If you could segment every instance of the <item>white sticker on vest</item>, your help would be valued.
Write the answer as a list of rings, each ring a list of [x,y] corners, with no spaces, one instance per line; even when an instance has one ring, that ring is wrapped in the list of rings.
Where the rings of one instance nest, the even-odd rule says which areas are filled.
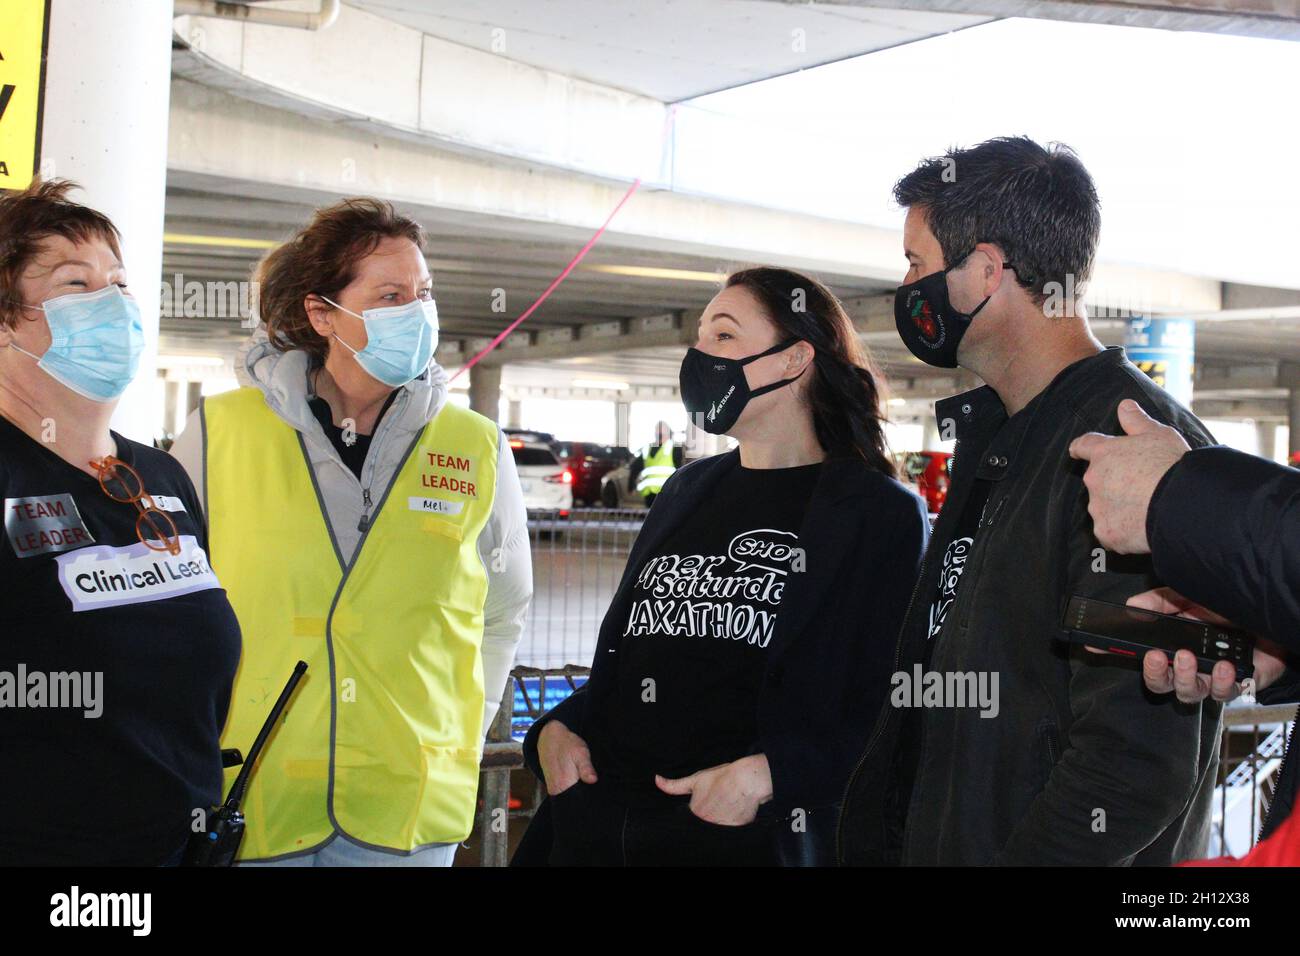
[[[220,586],[206,555],[192,535],[180,535],[181,554],[174,556],[165,551],[152,550],[142,543],[123,547],[93,546],[57,556],[60,584],[71,602],[74,612],[161,600]]]
[[[410,510],[438,514],[456,515],[461,513],[465,502],[430,498],[408,497],[408,506]]]
[[[153,499],[158,509],[168,512],[186,512],[187,510],[182,499],[175,497],[155,494],[151,496]]]

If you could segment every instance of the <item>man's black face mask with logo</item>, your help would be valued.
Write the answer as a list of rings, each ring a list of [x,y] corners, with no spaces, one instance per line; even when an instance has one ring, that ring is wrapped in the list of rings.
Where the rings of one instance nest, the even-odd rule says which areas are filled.
[[[945,368],[956,368],[958,346],[973,319],[992,297],[987,295],[971,313],[963,313],[953,307],[948,294],[947,274],[961,265],[976,250],[972,249],[944,270],[926,275],[912,283],[897,287],[894,309],[897,330],[902,340],[913,355],[930,365]],[[1002,267],[1015,270],[1011,263],[1004,262]]]
[[[735,359],[710,355],[695,348],[689,349],[682,363],[679,379],[682,401],[694,424],[711,434],[725,434],[733,427],[750,399],[790,384],[807,371],[807,365],[799,375],[750,390],[745,376],[744,366],[758,359],[783,351],[799,341],[799,337],[791,337],[764,351],[741,359]]]

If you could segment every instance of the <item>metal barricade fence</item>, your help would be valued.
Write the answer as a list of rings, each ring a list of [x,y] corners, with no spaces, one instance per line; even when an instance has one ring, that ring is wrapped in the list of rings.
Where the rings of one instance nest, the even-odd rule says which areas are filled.
[[[532,806],[510,810],[509,772],[523,767],[521,741],[531,723],[585,680],[595,650],[600,624],[621,578],[630,550],[647,512],[645,508],[624,509],[582,508],[563,511],[530,510],[528,523],[534,579],[534,596],[498,716],[489,734],[482,764],[480,828],[483,866],[506,866],[511,818],[531,819],[542,796],[537,790]]]
[[[1293,738],[1297,709],[1296,704],[1266,706],[1234,704],[1224,708],[1222,733],[1220,740],[1220,770],[1215,796],[1213,821],[1209,856],[1242,856],[1254,846],[1279,777],[1283,760],[1298,760],[1300,756],[1294,753],[1284,755],[1289,737]]]
[[[503,867],[508,864],[508,849],[511,817],[531,820],[543,796],[540,785],[535,791],[532,805],[514,810],[510,807],[509,779],[511,771],[524,767],[521,741],[529,726],[558,701],[580,687],[589,674],[589,668],[572,666],[548,669],[516,666],[510,674],[497,718],[490,730],[481,765],[481,800],[480,831],[483,843],[481,866]]]
[[[633,543],[648,510],[644,508],[624,509],[580,508],[565,512],[530,510],[528,523],[534,574],[534,595],[515,662],[535,668],[556,668],[568,665],[588,666],[594,655],[598,629],[620,580]]]

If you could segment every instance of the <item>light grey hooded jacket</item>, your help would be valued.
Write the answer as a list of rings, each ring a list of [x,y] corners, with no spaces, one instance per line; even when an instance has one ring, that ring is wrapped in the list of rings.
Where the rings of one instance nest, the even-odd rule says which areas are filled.
[[[358,528],[364,509],[364,490],[369,490],[372,503],[381,501],[416,434],[441,410],[448,396],[448,375],[437,363],[430,363],[426,375],[401,387],[383,418],[377,424],[359,482],[341,459],[310,408],[309,355],[302,351],[279,352],[270,345],[264,329],[258,329],[248,343],[243,366],[252,384],[261,389],[270,408],[302,436],[328,516],[328,522],[341,555],[350,563],[362,534]],[[488,572],[482,653],[486,697],[484,727],[485,734],[496,715],[521,634],[532,593],[532,572],[525,506],[513,456],[501,432],[496,493],[489,519],[478,541],[479,554]],[[202,429],[196,409],[170,451],[192,479],[201,501],[205,501]]]

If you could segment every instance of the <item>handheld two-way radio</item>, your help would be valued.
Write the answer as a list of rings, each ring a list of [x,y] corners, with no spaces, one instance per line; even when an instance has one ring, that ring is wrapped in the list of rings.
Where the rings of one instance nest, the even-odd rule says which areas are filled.
[[[240,808],[255,764],[266,741],[288,703],[297,684],[309,666],[301,659],[296,665],[290,678],[277,700],[254,742],[250,751],[223,804],[209,810],[205,830],[192,834],[181,865],[186,866],[220,867],[232,865],[244,835],[245,821]]]

